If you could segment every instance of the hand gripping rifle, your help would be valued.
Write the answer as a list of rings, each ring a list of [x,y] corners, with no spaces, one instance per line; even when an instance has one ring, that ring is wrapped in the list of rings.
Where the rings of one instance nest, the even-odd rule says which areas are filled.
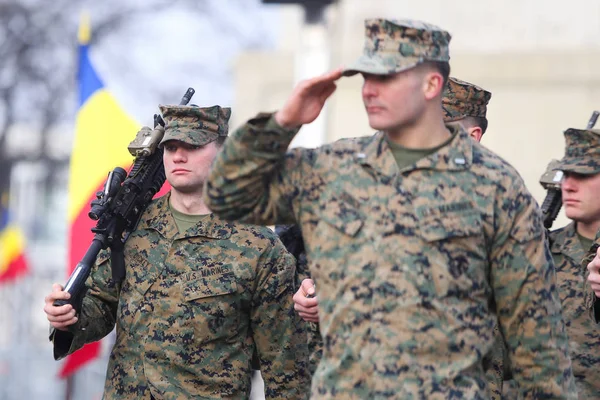
[[[165,123],[160,115],[154,114],[154,130],[144,126],[129,145],[128,150],[135,159],[129,174],[122,168],[117,167],[109,173],[103,190],[96,193],[97,199],[93,200],[88,215],[91,219],[98,221],[92,231],[95,235],[87,251],[70,276],[64,288],[72,296],[67,300],[58,300],[54,302],[55,307],[71,303],[77,312],[86,291],[85,283],[100,250],[111,248],[111,266],[112,272],[111,287],[120,283],[125,276],[124,245],[130,233],[134,231],[143,213],[156,193],[160,190],[166,179],[163,162],[163,149],[157,147],[163,137]],[[189,88],[178,105],[187,105],[195,92],[193,88]]]
[[[554,170],[559,161],[557,160],[551,160],[545,172],[540,179],[540,184],[548,191],[541,207],[544,226],[549,231],[561,208],[562,204],[561,182],[563,178],[563,171],[558,170]],[[595,125],[600,113],[598,111],[594,111],[587,125],[586,129],[592,129]]]

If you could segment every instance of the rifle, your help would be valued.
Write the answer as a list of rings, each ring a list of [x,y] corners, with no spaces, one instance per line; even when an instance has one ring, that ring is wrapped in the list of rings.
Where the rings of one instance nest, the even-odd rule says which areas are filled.
[[[164,135],[165,122],[160,115],[154,114],[154,129],[143,127],[128,147],[130,154],[135,157],[133,165],[128,175],[124,168],[116,167],[110,172],[102,190],[96,193],[97,199],[93,200],[88,215],[92,220],[98,221],[95,227],[91,229],[95,235],[87,251],[70,276],[64,288],[72,296],[67,300],[57,300],[52,304],[59,306],[69,303],[78,311],[86,291],[85,283],[100,250],[110,248],[112,277],[109,285],[113,287],[121,282],[125,276],[124,245],[130,233],[134,231],[143,213],[156,193],[160,190],[166,179],[163,162],[163,149],[157,147]],[[196,91],[189,87],[178,105],[187,105]]]
[[[289,253],[290,253],[298,260],[301,255],[305,252],[305,247],[301,231],[299,225],[277,225],[275,228],[275,233],[277,234]]]
[[[563,171],[554,170],[559,161],[554,159],[549,164],[545,172],[540,179],[540,184],[548,191],[541,207],[544,226],[549,231],[560,210],[562,205],[562,201],[561,182],[564,175]],[[594,111],[588,122],[586,129],[592,129],[595,125],[600,113],[598,111]]]

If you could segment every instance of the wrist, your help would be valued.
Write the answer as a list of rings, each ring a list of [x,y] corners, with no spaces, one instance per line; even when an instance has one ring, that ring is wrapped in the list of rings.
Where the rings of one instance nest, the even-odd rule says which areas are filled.
[[[281,127],[285,129],[294,129],[300,126],[291,122],[281,111],[277,111],[274,115],[274,119],[277,124]]]

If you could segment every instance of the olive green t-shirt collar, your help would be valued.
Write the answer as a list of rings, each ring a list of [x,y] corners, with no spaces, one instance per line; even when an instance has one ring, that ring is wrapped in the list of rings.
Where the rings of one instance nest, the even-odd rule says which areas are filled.
[[[172,206],[170,197],[168,204],[174,220],[179,232],[182,233],[195,226],[202,221],[205,221],[210,218],[211,213],[205,214],[189,214],[183,213],[177,210]]]
[[[427,156],[436,152],[442,148],[450,144],[450,143],[454,138],[458,131],[450,132],[451,134],[449,138],[439,145],[431,148],[407,148],[392,141],[387,134],[385,136],[388,146],[400,170],[415,163],[419,160]]]

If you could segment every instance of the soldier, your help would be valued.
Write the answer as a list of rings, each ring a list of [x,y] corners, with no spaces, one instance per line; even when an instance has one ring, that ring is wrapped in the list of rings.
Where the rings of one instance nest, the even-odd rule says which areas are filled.
[[[475,85],[450,77],[442,99],[442,105],[444,112],[444,119],[445,123],[454,122],[459,122],[462,126],[473,139],[480,142],[488,127],[487,112],[487,105],[491,97],[491,93]],[[500,400],[502,397],[503,381],[509,377],[504,372],[509,372],[508,363],[508,356],[505,344],[497,325],[494,330],[495,343],[490,352],[483,358],[482,362],[491,395],[491,400]]]
[[[587,270],[581,261],[592,246],[596,232],[600,229],[600,130],[587,130],[569,129],[564,132],[566,144],[565,155],[556,168],[564,173],[561,185],[563,207],[566,215],[572,222],[563,228],[553,231],[550,235],[551,251],[556,268],[558,289],[570,343],[570,352],[573,370],[580,399],[600,399],[600,355],[598,351],[600,344],[600,333],[597,327],[589,317],[585,305],[585,278]]]
[[[263,224],[299,224],[304,237],[311,275],[318,284],[320,329],[324,340],[324,354],[313,378],[312,395],[316,398],[456,398],[485,399],[490,397],[481,361],[494,345],[494,328],[498,323],[509,347],[512,367],[524,398],[576,398],[568,351],[568,342],[555,285],[554,267],[545,243],[540,211],[517,172],[503,160],[473,140],[459,124],[443,124],[442,91],[449,74],[448,32],[418,21],[366,20],[366,46],[362,57],[348,69],[340,69],[300,83],[276,114],[260,114],[234,133],[215,160],[204,191],[209,208],[226,219],[238,219]],[[373,136],[347,139],[315,149],[286,149],[301,126],[315,120],[342,75],[363,74],[362,95],[371,128],[378,130]]]
[[[51,336],[55,358],[59,360],[87,343],[101,339],[117,326],[116,342],[111,353],[105,386],[105,399],[248,398],[250,392],[251,358],[256,350],[265,384],[266,397],[270,399],[307,399],[310,383],[307,367],[306,332],[302,321],[295,317],[291,299],[294,289],[295,261],[269,228],[224,222],[211,212],[200,196],[210,165],[226,138],[230,109],[217,106],[206,108],[191,106],[159,106],[167,127],[162,142],[166,177],[172,188],[169,194],[154,200],[145,211],[140,223],[125,244],[126,277],[119,291],[108,286],[110,274],[110,257],[107,252],[101,253],[87,283],[89,287],[78,316],[70,305],[53,307],[54,300],[70,297],[57,283],[46,299],[45,311],[54,331]]]
[[[487,112],[487,106],[491,97],[491,93],[471,83],[450,77],[445,88],[442,100],[442,105],[444,113],[444,121],[448,123],[455,122],[460,124],[474,140],[480,142],[488,127]],[[504,364],[507,356],[501,335],[497,327],[495,331],[497,343],[491,352],[483,358],[483,364],[490,390],[493,400],[500,400],[502,395],[502,388],[504,377]],[[301,317],[307,322],[318,323],[318,301],[315,295],[315,289],[313,280],[308,278],[303,280],[301,286],[294,295],[294,307]],[[280,229],[280,238],[286,247],[298,260],[298,266],[306,266],[306,259],[301,233],[297,225]],[[318,335],[314,335],[309,342],[312,364],[320,360],[322,353],[322,338]]]

